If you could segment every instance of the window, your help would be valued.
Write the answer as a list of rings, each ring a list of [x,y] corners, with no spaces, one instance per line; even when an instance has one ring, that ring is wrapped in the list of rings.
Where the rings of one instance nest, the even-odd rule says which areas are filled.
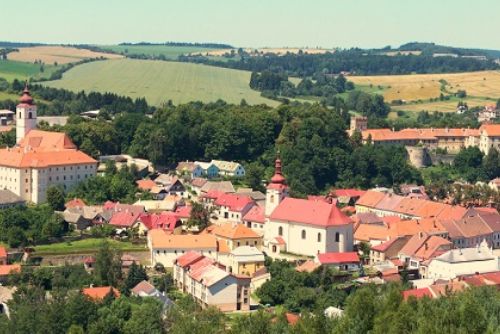
[[[21,119],[21,112],[19,112],[18,118]]]
[[[28,118],[31,119],[32,119],[32,112],[29,112],[28,114]]]
[[[271,195],[270,198],[270,203],[274,203],[274,195]]]
[[[317,238],[317,242],[321,242],[321,233],[318,233]]]
[[[281,225],[278,230],[278,234],[279,236],[283,236],[283,228]]]
[[[339,232],[336,232],[335,237],[335,242],[339,242],[340,238],[340,236]]]
[[[304,230],[302,230],[301,235],[302,239],[306,239],[306,231]]]

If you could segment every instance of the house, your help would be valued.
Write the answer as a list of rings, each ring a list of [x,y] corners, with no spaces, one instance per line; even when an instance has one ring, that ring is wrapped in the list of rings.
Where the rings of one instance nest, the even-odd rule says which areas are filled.
[[[204,308],[209,306],[213,306],[224,312],[240,311],[248,311],[250,308],[250,277],[238,276],[232,274],[220,268],[216,262],[196,252],[190,252],[176,258],[174,263],[173,274],[175,285],[184,292],[189,294]]]
[[[355,189],[336,189],[331,191],[330,195],[334,198],[336,198],[339,203],[344,204],[350,205],[354,205],[359,198],[366,192],[361,190]]]
[[[429,198],[427,194],[424,186],[420,186],[413,184],[404,184],[400,186],[400,188],[401,194],[406,197],[409,197],[422,199],[429,200]]]
[[[176,200],[171,198],[169,199],[168,200],[166,196],[163,200],[140,200],[133,204],[139,206],[143,206],[146,212],[152,213],[153,212],[174,211],[177,207],[177,202]]]
[[[228,161],[216,160],[212,160],[211,163],[217,167],[219,171],[219,176],[241,177],[245,177],[245,171],[244,167],[240,164],[236,162]]]
[[[119,202],[118,202],[106,201],[103,206],[103,210],[104,212],[108,211],[112,213],[121,212],[145,213],[145,209],[144,206],[138,205],[123,204]]]
[[[11,265],[7,264],[3,264],[5,265],[0,265],[0,285],[7,283],[8,279],[8,278],[11,274],[21,272],[21,266],[18,264],[13,264]]]
[[[483,153],[487,155],[490,150],[494,148],[498,151],[500,151],[500,124],[483,124],[479,130],[480,134],[479,141],[479,148]]]
[[[410,299],[411,298],[420,299],[425,297],[430,298],[434,298],[434,297],[429,287],[423,287],[425,288],[420,288],[407,290],[403,291],[402,292],[403,299],[406,301]]]
[[[236,192],[237,194],[250,197],[257,205],[264,207],[266,198],[265,194],[259,191],[255,191],[250,188],[238,188]]]
[[[0,265],[5,265],[7,264],[8,256],[7,249],[3,247],[0,246]]]
[[[232,250],[229,256],[229,263],[228,267],[230,272],[239,275],[243,275],[253,277],[255,273],[264,267],[265,257],[263,253],[253,246],[241,246]]]
[[[23,198],[17,195],[13,192],[9,190],[3,189],[5,190],[0,190],[0,209],[10,208],[12,207],[19,206],[23,206],[27,203],[26,202]]]
[[[449,231],[449,238],[453,243],[455,248],[473,247],[485,240],[489,245],[495,248],[500,247],[500,215],[496,212],[482,212],[477,208],[468,209],[463,218],[458,220],[451,219],[442,221],[443,226]]]
[[[264,212],[264,207],[257,205],[255,205],[244,215],[242,220],[245,225],[249,228],[250,228],[259,234],[262,235],[264,234],[264,225],[266,220]]]
[[[296,267],[295,270],[299,272],[304,272],[311,273],[315,270],[321,266],[321,264],[313,260],[309,260],[311,259],[305,261]]]
[[[79,150],[66,134],[62,133],[36,130],[37,108],[26,85],[20,101],[16,108],[16,146],[0,149],[0,189],[7,189],[27,202],[41,203],[46,201],[46,191],[51,186],[61,186],[67,191],[80,182],[96,174],[97,166],[96,160]]]
[[[142,214],[136,222],[133,228],[137,228],[140,236],[146,236],[148,232],[154,229],[160,229],[168,232],[171,234],[182,234],[182,222],[175,212],[162,212],[160,213],[154,213]]]
[[[398,254],[401,249],[405,246],[409,239],[407,236],[399,236],[401,237],[396,237],[389,240],[378,245],[371,247],[370,252],[370,264],[374,265],[391,259],[398,258]]]
[[[135,212],[122,211],[120,212],[115,212],[111,218],[109,222],[109,224],[117,228],[128,229],[133,227],[137,222],[143,213]]]
[[[78,198],[74,198],[66,203],[65,206],[66,209],[71,209],[82,208],[87,205],[86,204],[82,199]]]
[[[230,250],[234,250],[241,246],[252,246],[258,249],[262,248],[262,236],[256,233],[256,232],[242,224],[224,224],[220,226],[215,226],[211,229],[210,233],[214,235],[219,242],[224,242]]]
[[[478,121],[481,123],[485,122],[489,122],[499,117],[500,113],[498,111],[496,107],[496,105],[486,105],[483,110],[479,111],[478,116]]]
[[[137,180],[136,183],[137,186],[140,190],[145,191],[151,191],[156,185],[156,184],[153,180],[149,179],[143,179],[141,180]]]
[[[256,204],[250,197],[242,195],[228,193],[224,193],[219,196],[214,202],[219,219],[233,223],[241,223],[243,216]]]
[[[496,191],[500,191],[500,177],[497,177],[489,182],[488,184],[490,188]]]
[[[207,179],[203,178],[193,178],[190,183],[191,189],[195,194],[199,196],[201,194],[201,190],[203,186],[207,183]]]
[[[86,220],[80,212],[74,212],[70,210],[65,210],[62,215],[65,222],[72,226],[74,230],[78,231],[82,231],[87,229],[92,226],[92,222],[88,220]]]
[[[452,248],[452,243],[446,239],[435,235],[431,235],[421,232],[411,237],[405,245],[401,249],[398,255],[400,260],[405,263],[407,270],[419,270],[422,277],[426,277],[425,269],[425,265],[422,267],[422,263],[438,256],[444,253]]]
[[[156,289],[153,285],[146,281],[142,281],[138,284],[133,288],[132,288],[130,292],[132,296],[144,298],[153,298],[157,299],[162,303],[164,310],[167,309],[174,304],[171,299],[166,296],[164,292],[163,293]]]
[[[176,176],[165,174],[161,174],[153,181],[160,187],[156,188],[154,187],[151,189],[151,193],[156,194],[155,199],[159,200],[163,199],[167,195],[178,195],[182,197],[186,195],[186,190],[183,184],[180,179]]]
[[[201,188],[200,193],[202,194],[206,194],[210,192],[229,193],[234,193],[235,191],[234,187],[230,181],[207,181]]]
[[[317,254],[315,258],[315,262],[328,267],[334,268],[338,270],[345,271],[358,271],[361,267],[361,263],[357,252],[332,252],[330,253],[321,253]]]
[[[148,232],[148,246],[150,250],[151,262],[153,266],[160,262],[162,264],[166,267],[172,267],[175,260],[178,256],[190,251],[196,251],[205,256],[215,259],[217,259],[218,244],[215,236],[210,234],[190,235],[192,234],[182,235],[172,235],[161,229],[154,229]]]
[[[449,280],[464,275],[470,275],[476,273],[484,273],[498,271],[500,270],[499,262],[499,258],[493,254],[492,250],[488,246],[487,242],[484,241],[477,247],[452,249],[433,259],[430,262],[427,269],[427,278]]]
[[[204,173],[204,171],[202,167],[198,164],[194,162],[186,161],[184,162],[179,162],[176,168],[176,171],[177,175],[182,176],[187,176],[190,178],[188,179],[193,179],[201,177]]]
[[[269,250],[271,255],[276,255],[283,251],[302,255],[313,256],[319,253],[342,252],[353,251],[353,222],[335,204],[323,201],[313,201],[288,197],[288,188],[286,184],[286,180],[281,171],[281,159],[275,159],[275,173],[267,187],[265,212],[266,220],[264,227],[264,244]]]
[[[219,169],[216,165],[211,162],[202,162],[196,161],[195,164],[199,166],[202,170],[203,172],[202,176],[209,178],[214,178],[219,176]]]
[[[120,297],[120,292],[116,289],[114,287],[108,286],[105,286],[101,287],[95,287],[85,288],[82,290],[82,294],[90,299],[94,301],[98,301],[98,302],[103,300],[109,295],[113,295],[115,299]]]

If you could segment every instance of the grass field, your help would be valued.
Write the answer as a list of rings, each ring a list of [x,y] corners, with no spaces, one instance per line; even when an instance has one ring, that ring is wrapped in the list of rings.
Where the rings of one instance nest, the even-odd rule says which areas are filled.
[[[500,98],[500,71],[482,71],[475,72],[440,74],[402,75],[366,76],[350,76],[348,79],[356,84],[367,85],[371,84],[375,86],[380,85],[386,88],[383,95],[388,102],[399,99],[410,101],[423,100],[427,100],[431,98],[439,97],[441,85],[440,80],[446,80],[447,84],[445,89],[449,92],[455,92],[459,90],[465,90],[469,96],[478,97]]]
[[[250,104],[260,104],[277,105],[277,102],[261,97],[259,92],[250,89],[249,84],[251,72],[214,67],[199,64],[146,60],[122,59],[95,62],[79,65],[66,72],[61,80],[44,82],[45,85],[58,88],[63,88],[75,91],[84,91],[112,92],[134,98],[145,97],[150,104],[159,105],[170,100],[177,104],[195,101],[211,102],[221,99],[231,103],[239,103],[243,98]]]
[[[447,101],[426,102],[422,103],[414,103],[391,107],[392,110],[400,110],[414,112],[423,111],[421,110],[430,111],[451,112],[455,112],[458,102],[461,101],[466,102],[469,107],[473,107],[482,106],[489,104],[496,104],[496,99],[490,99],[473,97],[469,97],[464,99],[453,98]]]
[[[0,91],[0,101],[1,101],[9,99],[15,101],[17,101],[19,99],[19,95],[11,94],[10,94],[6,92]]]
[[[104,239],[91,238],[72,242],[65,242],[46,245],[35,246],[35,255],[57,255],[87,253],[96,253]],[[124,251],[145,251],[146,249],[144,245],[135,245],[129,242],[124,242],[108,239],[111,247]]]
[[[96,52],[85,49],[80,49],[72,47],[56,46],[37,46],[33,47],[19,48],[19,52],[12,52],[8,54],[8,59],[11,60],[32,63],[38,60],[42,61],[43,63],[52,65],[56,62],[59,64],[65,64],[79,61],[83,59],[103,57],[112,59],[121,58],[123,56],[115,54]]]
[[[103,46],[99,45],[98,47],[104,50],[108,50],[114,52],[120,53],[124,55],[141,55],[154,56],[158,57],[162,55],[167,59],[175,60],[181,55],[195,53],[199,53],[204,54],[212,52],[219,50],[220,49],[207,48],[192,46],[179,46],[157,45],[105,45]],[[224,50],[224,54],[228,50]]]
[[[0,78],[4,78],[8,81],[13,81],[14,79],[25,80],[31,77],[36,78],[47,77],[57,68],[51,65],[44,65],[44,73],[40,72],[40,65],[29,63],[15,61],[5,60],[0,60]]]

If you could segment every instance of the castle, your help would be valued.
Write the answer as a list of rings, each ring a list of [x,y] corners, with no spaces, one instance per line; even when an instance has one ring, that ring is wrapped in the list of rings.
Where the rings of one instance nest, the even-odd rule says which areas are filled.
[[[8,189],[28,202],[39,203],[46,201],[46,191],[51,185],[61,186],[66,191],[78,183],[96,174],[97,166],[96,160],[79,150],[66,134],[61,133],[36,130],[37,118],[37,108],[26,85],[15,112],[16,126],[16,146],[9,148],[0,149],[0,189]]]

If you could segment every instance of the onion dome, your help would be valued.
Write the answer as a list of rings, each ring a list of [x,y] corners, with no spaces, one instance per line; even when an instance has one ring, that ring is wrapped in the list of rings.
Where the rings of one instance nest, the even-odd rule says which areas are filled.
[[[275,173],[271,179],[271,183],[274,184],[284,184],[286,183],[286,179],[285,178],[282,174],[282,169],[281,171],[282,165],[281,161],[278,157],[275,162]]]
[[[22,96],[20,97],[20,101],[22,104],[26,104],[30,105],[33,104],[33,99],[30,94],[28,87],[28,83],[26,82],[24,90]]]

